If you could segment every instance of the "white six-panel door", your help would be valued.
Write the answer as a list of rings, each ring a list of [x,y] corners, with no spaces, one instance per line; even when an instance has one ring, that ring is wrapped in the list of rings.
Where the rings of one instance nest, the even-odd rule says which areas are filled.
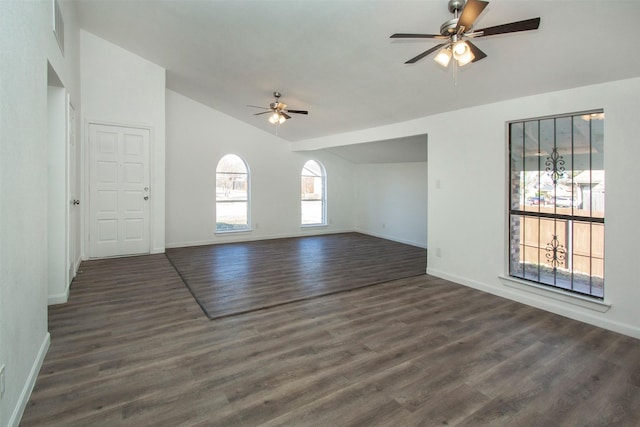
[[[150,249],[149,240],[149,130],[98,124],[89,124],[90,161],[90,256],[94,258],[149,253]]]

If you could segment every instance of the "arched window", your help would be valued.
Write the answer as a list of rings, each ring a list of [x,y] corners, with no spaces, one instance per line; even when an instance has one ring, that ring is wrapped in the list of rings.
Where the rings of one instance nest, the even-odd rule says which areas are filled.
[[[216,170],[216,232],[246,231],[250,229],[249,222],[249,206],[250,182],[248,168],[246,164],[239,156],[232,154],[226,154],[218,163]]]
[[[302,169],[301,178],[301,225],[305,226],[316,225],[326,225],[326,176],[324,168],[319,162],[312,160],[307,161]]]

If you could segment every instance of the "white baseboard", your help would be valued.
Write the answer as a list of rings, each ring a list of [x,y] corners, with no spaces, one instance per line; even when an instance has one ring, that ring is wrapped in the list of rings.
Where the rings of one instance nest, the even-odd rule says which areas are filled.
[[[36,380],[41,368],[50,345],[50,334],[47,332],[44,338],[38,353],[27,378],[27,379],[21,392],[17,403],[9,419],[8,427],[18,427],[25,409],[35,385]]]
[[[640,339],[640,329],[627,323],[623,323],[606,317],[614,309],[614,304],[610,304],[611,309],[604,313],[600,313],[590,308],[584,307],[565,301],[560,300],[555,297],[540,295],[515,288],[511,286],[500,283],[494,286],[474,280],[454,275],[435,269],[427,267],[427,274],[482,291],[489,293],[569,318],[596,326],[639,339]]]
[[[393,236],[387,235],[383,233],[377,233],[364,230],[357,229],[356,232],[388,240],[393,241],[400,243],[425,249],[427,248],[425,244],[410,240],[404,239],[400,239]]]
[[[65,304],[68,300],[70,289],[69,285],[67,285],[65,292],[59,294],[51,295],[48,296],[48,302],[47,300],[48,305]]]
[[[73,277],[75,278],[76,274],[77,275],[80,265],[82,261],[82,258],[80,254],[74,264],[74,273]]]

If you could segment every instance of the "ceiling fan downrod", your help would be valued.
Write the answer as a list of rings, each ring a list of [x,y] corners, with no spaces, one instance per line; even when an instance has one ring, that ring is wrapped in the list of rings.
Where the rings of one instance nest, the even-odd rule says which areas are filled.
[[[440,34],[447,37],[457,34],[458,32],[459,13],[462,10],[466,3],[466,0],[449,0],[448,4],[448,8],[449,12],[454,14],[454,18],[451,19],[444,22],[440,28]],[[465,29],[465,33],[466,31],[469,29]]]
[[[448,9],[450,13],[453,13],[455,18],[458,18],[458,14],[461,9],[465,6],[466,0],[449,0],[448,5]]]

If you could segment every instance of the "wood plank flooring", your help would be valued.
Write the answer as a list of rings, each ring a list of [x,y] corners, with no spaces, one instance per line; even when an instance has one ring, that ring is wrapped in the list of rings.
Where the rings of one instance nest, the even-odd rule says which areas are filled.
[[[334,234],[167,249],[167,256],[191,291],[207,316],[212,319],[248,312],[376,284],[392,280],[426,274],[426,249],[357,233]]]
[[[206,318],[164,255],[83,262],[67,304],[49,308],[51,345],[20,426],[443,426],[640,426],[640,341],[425,275],[211,321]]]

